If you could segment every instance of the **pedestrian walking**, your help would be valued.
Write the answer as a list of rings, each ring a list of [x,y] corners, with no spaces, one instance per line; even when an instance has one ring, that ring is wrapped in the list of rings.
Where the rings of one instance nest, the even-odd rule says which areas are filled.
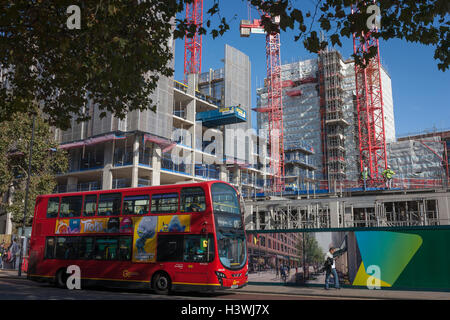
[[[285,283],[287,278],[286,271],[286,270],[284,266],[282,264],[280,267],[280,272],[281,278]]]
[[[3,269],[3,262],[5,255],[6,251],[6,247],[4,241],[3,241],[0,247],[0,269]]]
[[[17,259],[18,259],[19,251],[19,245],[17,244],[17,240],[18,239],[14,238],[13,242],[10,248],[11,258],[12,268],[16,270],[17,270],[18,266]]]
[[[325,263],[324,265],[326,273],[325,280],[325,289],[329,291],[329,284],[330,276],[332,273],[334,280],[336,289],[340,289],[338,275],[335,266],[335,262],[334,258],[335,258],[334,254],[336,250],[336,249],[332,247],[328,250],[330,251],[326,253],[325,259]]]

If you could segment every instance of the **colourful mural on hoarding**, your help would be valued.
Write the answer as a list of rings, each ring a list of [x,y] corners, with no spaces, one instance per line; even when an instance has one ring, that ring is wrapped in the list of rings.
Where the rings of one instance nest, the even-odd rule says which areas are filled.
[[[443,290],[450,290],[450,254],[450,226],[435,228],[426,227],[420,228],[385,228],[381,230],[374,230],[318,231],[312,232],[308,231],[283,233],[271,233],[265,232],[248,234],[249,254],[249,282],[266,283],[277,283],[303,286],[308,285],[324,286],[327,273],[324,263],[327,252],[331,252],[329,248],[334,248],[333,252],[337,277],[341,286],[376,288]],[[282,249],[272,250],[286,240],[289,245],[283,244]],[[332,280],[330,286],[334,283],[333,275],[327,277]]]

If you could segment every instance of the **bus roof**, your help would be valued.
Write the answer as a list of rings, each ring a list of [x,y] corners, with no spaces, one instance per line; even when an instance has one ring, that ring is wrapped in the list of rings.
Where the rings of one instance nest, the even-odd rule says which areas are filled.
[[[67,196],[85,194],[102,194],[122,192],[135,191],[150,191],[159,190],[163,191],[168,190],[175,188],[179,189],[188,187],[209,186],[215,183],[223,183],[231,186],[237,191],[232,185],[226,182],[219,180],[211,180],[213,181],[198,182],[194,182],[180,183],[168,185],[151,186],[145,187],[127,188],[113,189],[103,190],[81,191],[71,192],[57,193],[41,195],[37,196],[37,198],[43,198],[59,196],[64,195],[62,196]]]

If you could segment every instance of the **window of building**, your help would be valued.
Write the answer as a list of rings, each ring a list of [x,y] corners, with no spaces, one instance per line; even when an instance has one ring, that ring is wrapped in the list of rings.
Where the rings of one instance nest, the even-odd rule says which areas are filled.
[[[172,213],[177,212],[178,208],[178,193],[167,193],[165,194],[156,194],[152,195],[151,212],[152,213]]]
[[[133,215],[144,214],[148,213],[149,209],[149,205],[150,199],[148,195],[137,195],[135,196],[128,196],[124,197],[123,204],[123,214],[126,215]]]
[[[63,218],[80,217],[81,213],[82,203],[82,196],[71,196],[69,197],[62,197],[59,215],[59,217]]]
[[[100,195],[100,197],[98,207],[98,215],[101,216],[105,216],[120,215],[121,195],[120,193],[114,193],[112,194],[104,194]]]
[[[97,195],[86,195],[85,198],[84,205],[83,216],[87,216],[92,217],[90,216],[95,216],[95,214],[97,206]]]
[[[195,187],[197,188],[183,188],[181,192],[181,212],[200,212],[205,211],[206,207],[205,198],[205,194],[202,188]]]
[[[47,213],[46,217],[49,218],[56,218],[58,214],[59,204],[59,197],[54,197],[56,198],[49,198],[48,200]]]

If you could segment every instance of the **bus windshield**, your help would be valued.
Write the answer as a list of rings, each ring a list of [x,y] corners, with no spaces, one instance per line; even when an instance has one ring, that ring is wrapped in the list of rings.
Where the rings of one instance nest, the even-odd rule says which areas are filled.
[[[246,241],[242,221],[241,209],[239,203],[236,191],[229,185],[222,183],[216,183],[212,185],[211,190],[216,228],[219,258],[223,266],[229,269],[236,270],[241,268],[245,265],[247,257]]]

